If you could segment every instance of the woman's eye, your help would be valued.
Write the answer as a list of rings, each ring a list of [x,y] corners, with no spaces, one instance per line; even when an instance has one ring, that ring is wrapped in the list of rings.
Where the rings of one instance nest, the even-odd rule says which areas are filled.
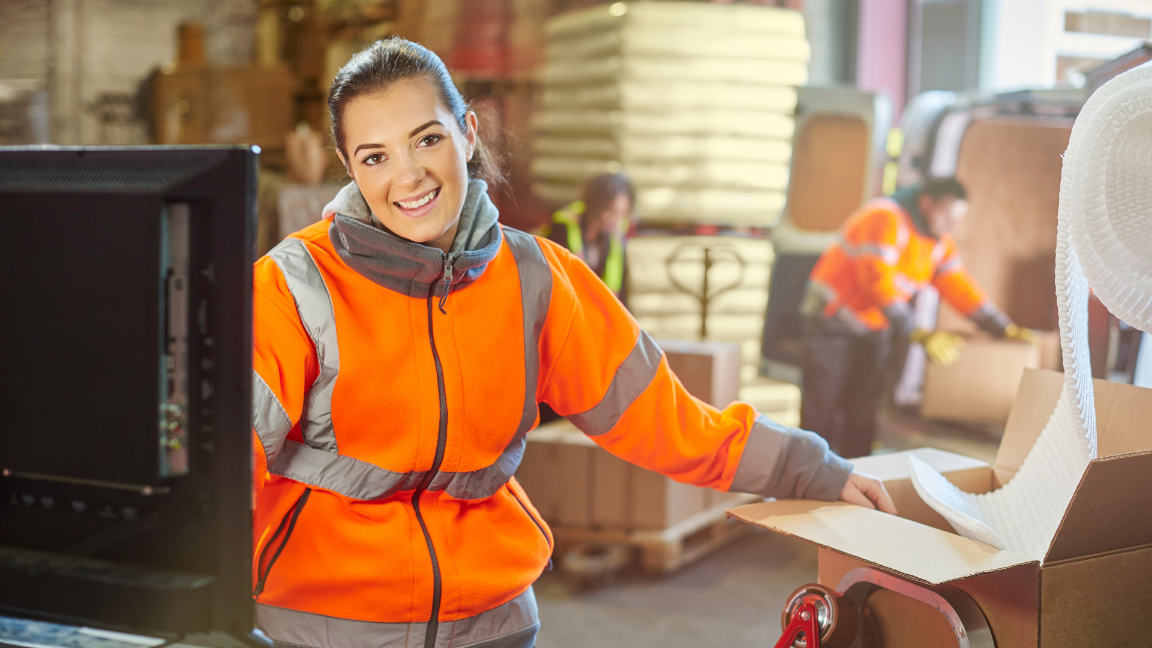
[[[442,140],[443,136],[436,134],[427,135],[420,140],[419,145],[425,147],[430,146]]]
[[[382,154],[375,154],[368,156],[362,160],[362,163],[366,165],[374,165],[379,163],[383,161],[383,157]]]

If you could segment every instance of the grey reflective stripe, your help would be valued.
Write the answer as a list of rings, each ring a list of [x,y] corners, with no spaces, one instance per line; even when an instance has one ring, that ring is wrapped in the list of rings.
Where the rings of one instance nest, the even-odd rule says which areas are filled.
[[[339,373],[340,356],[332,300],[322,275],[303,241],[295,238],[287,238],[268,253],[280,269],[296,304],[301,322],[315,346],[319,368],[319,374],[305,396],[301,422],[301,431],[307,445],[333,453],[338,451],[332,420],[331,407],[333,390]]]
[[[751,429],[734,477],[729,490],[733,492],[748,493],[765,496],[770,496],[768,489],[778,462],[787,433],[788,428],[761,414],[755,421]]]
[[[586,412],[568,416],[569,420],[588,436],[598,436],[606,433],[615,427],[620,418],[631,404],[643,393],[654,379],[662,357],[662,351],[647,333],[641,330],[634,348],[617,370],[602,400],[595,406]]]
[[[540,360],[539,355],[539,343],[550,304],[552,289],[552,272],[535,237],[513,230],[506,230],[506,239],[516,261],[521,290],[524,332],[525,389],[522,417],[517,430],[518,435],[526,434],[534,423],[538,415],[537,393]]]
[[[423,644],[427,626],[426,622],[393,623],[358,621],[299,611],[256,603],[256,626],[276,642],[310,648],[408,648]],[[535,644],[535,629],[539,627],[538,612],[532,587],[507,603],[475,616],[455,621],[440,622],[435,644],[437,648],[460,648],[480,643],[486,648],[529,648]]]
[[[275,462],[268,467],[270,472],[308,485],[338,493],[354,499],[367,500],[387,498],[399,492],[415,489],[426,473],[422,472],[401,473],[389,471],[367,462],[351,457],[313,448],[294,441],[287,441]]]
[[[937,267],[936,274],[937,276],[941,276],[958,271],[962,268],[961,259],[959,256],[952,256]]]
[[[293,424],[285,409],[277,397],[261,376],[254,369],[253,374],[253,398],[252,425],[264,449],[267,463],[272,464],[276,459],[282,445]]]
[[[526,435],[538,417],[537,391],[540,365],[539,344],[550,303],[552,290],[552,271],[535,237],[513,229],[505,228],[505,239],[516,261],[522,300],[525,383],[522,415],[515,434],[499,458],[491,465],[480,470],[463,473],[442,472],[435,477],[428,490],[446,490],[449,495],[458,499],[475,500],[490,497],[514,475],[520,464],[526,444]]]
[[[887,245],[867,244],[853,245],[841,237],[839,243],[842,250],[846,255],[854,258],[862,256],[875,256],[880,258],[889,265],[894,265],[898,262],[900,253],[897,247]]]

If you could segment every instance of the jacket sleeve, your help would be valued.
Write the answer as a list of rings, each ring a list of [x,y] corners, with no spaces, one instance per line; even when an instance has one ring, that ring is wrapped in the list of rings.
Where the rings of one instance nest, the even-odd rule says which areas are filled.
[[[949,236],[942,239],[945,251],[935,270],[932,282],[943,298],[959,312],[973,321],[982,329],[995,335],[1001,335],[1012,320],[992,303],[965,267],[956,249],[953,239]]]
[[[665,355],[603,284],[587,267],[570,255],[544,245],[554,268],[554,288],[545,343],[542,399],[608,451],[636,465],[667,475],[676,481],[728,491],[748,492],[769,497],[793,497],[828,500],[837,499],[853,466],[829,451],[825,441],[813,433],[781,425],[758,413],[749,403],[736,402],[720,410],[690,395],[669,368]]]
[[[852,259],[858,286],[870,304],[882,310],[894,330],[902,335],[910,332],[914,326],[912,309],[901,297],[896,282],[896,268],[902,251],[901,232],[897,215],[888,210],[877,209],[854,223],[844,232],[840,244],[846,255]]]
[[[254,294],[253,407],[252,414],[254,462],[253,484],[256,492],[261,490],[268,476],[268,467],[273,464],[289,435],[298,426],[307,389],[319,372],[315,351],[295,309],[295,303],[277,266],[271,259],[266,257],[257,262],[254,273]]]

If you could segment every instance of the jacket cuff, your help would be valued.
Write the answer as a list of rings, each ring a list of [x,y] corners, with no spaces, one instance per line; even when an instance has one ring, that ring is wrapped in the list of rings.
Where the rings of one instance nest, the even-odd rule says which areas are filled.
[[[773,498],[800,498],[833,501],[837,500],[853,468],[852,464],[829,450],[827,442],[817,434],[796,428],[789,428],[761,415],[754,424],[730,488],[734,492],[745,492]]]
[[[1003,336],[1006,329],[1012,323],[1010,318],[1002,311],[990,302],[987,302],[967,317],[973,322],[982,330],[995,336]]]

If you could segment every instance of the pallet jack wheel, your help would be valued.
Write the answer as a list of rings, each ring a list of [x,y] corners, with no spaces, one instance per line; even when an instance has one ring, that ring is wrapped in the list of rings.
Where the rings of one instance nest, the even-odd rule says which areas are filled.
[[[848,648],[857,637],[859,624],[859,613],[856,605],[852,600],[838,595],[827,588],[818,584],[809,584],[797,589],[791,596],[785,606],[782,616],[782,626],[786,635],[781,639],[789,641],[783,645],[778,644],[777,648]],[[788,632],[798,624],[803,623],[804,619],[797,616],[815,611],[819,637],[816,646],[810,646],[806,637],[797,636],[796,632]]]

